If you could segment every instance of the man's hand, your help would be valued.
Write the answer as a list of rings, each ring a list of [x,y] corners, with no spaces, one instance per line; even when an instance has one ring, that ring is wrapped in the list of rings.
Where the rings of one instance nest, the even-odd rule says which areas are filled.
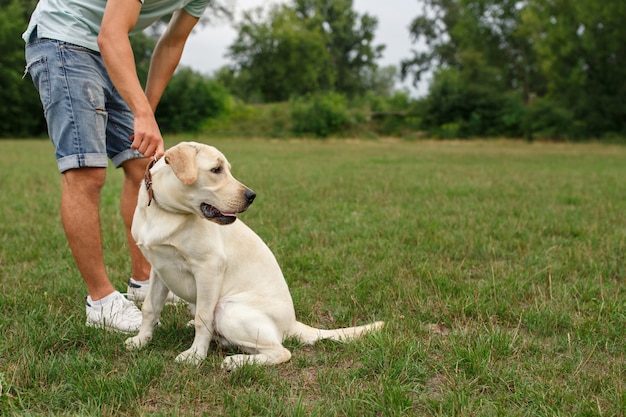
[[[133,141],[131,145],[131,149],[135,149],[147,157],[153,157],[158,159],[164,155],[164,143],[159,128],[153,115],[142,117],[135,116],[134,125],[134,134],[130,137]]]

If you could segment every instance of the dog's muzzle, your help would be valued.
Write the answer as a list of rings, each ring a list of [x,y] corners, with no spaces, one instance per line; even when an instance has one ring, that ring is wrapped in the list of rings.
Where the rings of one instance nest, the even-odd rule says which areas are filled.
[[[224,213],[219,210],[215,207],[209,204],[205,203],[201,203],[200,209],[205,218],[218,224],[222,225],[226,225],[231,224],[236,221],[237,217],[237,213],[244,212],[252,203],[256,197],[256,193],[250,189],[246,189],[244,193],[245,204],[242,209],[235,213]]]

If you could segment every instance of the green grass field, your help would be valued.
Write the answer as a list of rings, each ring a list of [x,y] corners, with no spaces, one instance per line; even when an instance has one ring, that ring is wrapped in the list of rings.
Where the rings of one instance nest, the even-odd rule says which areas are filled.
[[[185,307],[168,307],[151,344],[144,350],[129,353],[122,344],[126,336],[84,327],[85,288],[75,268],[64,237],[58,213],[60,180],[49,141],[36,141],[0,141],[0,279],[0,415],[94,415],[117,416],[172,415],[289,416],[625,416],[626,407],[626,147],[596,144],[532,144],[510,141],[449,142],[211,140],[230,158],[235,176],[258,193],[257,201],[241,217],[272,247],[288,281],[300,320],[319,327],[339,327],[383,319],[388,324],[381,332],[347,344],[323,342],[311,347],[285,341],[293,356],[291,362],[273,367],[246,366],[229,374],[218,367],[226,352],[215,346],[201,367],[174,364],[174,357],[192,343],[193,330],[185,327],[188,317]],[[102,200],[103,231],[109,272],[119,290],[124,291],[129,268],[118,202],[122,172],[110,169]]]

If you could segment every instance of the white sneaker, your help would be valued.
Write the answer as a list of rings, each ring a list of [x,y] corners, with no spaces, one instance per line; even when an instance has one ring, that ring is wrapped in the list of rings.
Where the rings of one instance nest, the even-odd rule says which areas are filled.
[[[131,277],[128,281],[127,294],[128,299],[133,301],[137,303],[142,303],[146,298],[148,293],[149,285],[149,280],[147,284],[145,281],[137,281]],[[177,304],[183,300],[174,294],[170,291],[167,296],[166,300],[166,304],[171,305]]]
[[[126,333],[134,333],[138,331],[141,325],[142,319],[142,312],[136,307],[134,303],[128,300],[116,290],[111,300],[102,306],[91,305],[88,298],[86,304],[86,326],[90,327],[94,327]]]

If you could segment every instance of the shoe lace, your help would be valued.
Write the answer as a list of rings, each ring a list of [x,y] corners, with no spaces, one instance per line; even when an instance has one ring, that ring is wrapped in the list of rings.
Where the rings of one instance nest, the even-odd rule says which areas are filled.
[[[123,317],[134,320],[137,319],[141,319],[141,312],[135,305],[132,301],[128,300],[124,297],[119,297],[113,301],[119,306],[118,311],[119,317]]]

